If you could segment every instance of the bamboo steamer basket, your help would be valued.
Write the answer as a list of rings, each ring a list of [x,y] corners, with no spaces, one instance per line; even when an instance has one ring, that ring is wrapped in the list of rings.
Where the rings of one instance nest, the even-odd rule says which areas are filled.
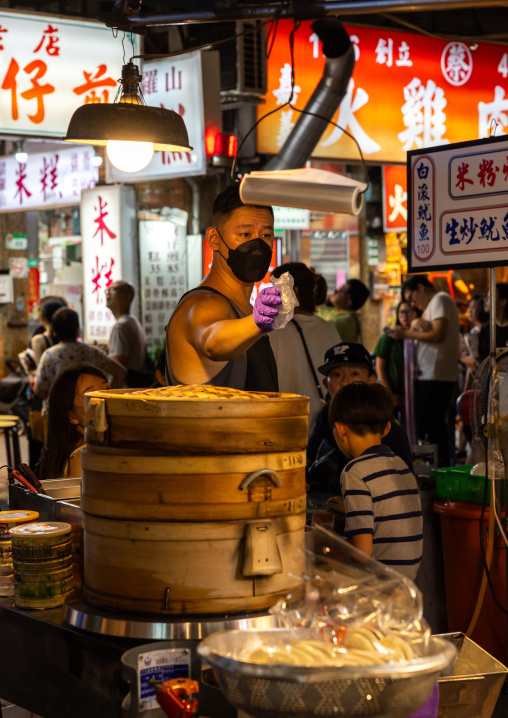
[[[242,521],[217,522],[159,522],[114,520],[85,515],[85,554],[84,596],[92,604],[135,612],[182,614],[198,614],[252,612],[266,609],[291,590],[298,590],[303,567],[303,540],[305,524],[305,512],[289,517],[280,517],[270,521],[274,525],[283,568],[282,573],[244,577],[242,573],[245,555],[244,540],[246,523]]]
[[[262,610],[274,604],[280,596],[297,587],[304,567],[305,493],[305,447],[307,440],[308,399],[297,395],[263,394],[200,386],[144,391],[110,391],[89,393],[85,423],[87,447],[82,453],[82,506],[84,513],[84,597],[92,604],[131,611],[196,614],[227,613]],[[270,433],[276,419],[279,425],[275,434]],[[122,435],[127,426],[129,441]]]
[[[103,517],[148,520],[199,521],[252,519],[291,514],[306,511],[305,481],[305,452],[288,452],[216,456],[154,456],[104,453],[91,444],[82,453],[82,488],[81,507],[85,513]],[[280,487],[274,478],[279,475]]]
[[[297,395],[255,392],[242,392],[226,388],[206,386],[184,386],[142,390],[110,390],[89,393],[85,421],[85,438],[87,443],[118,448],[151,450],[157,452],[177,454],[233,454],[303,450],[307,444],[308,398]]]

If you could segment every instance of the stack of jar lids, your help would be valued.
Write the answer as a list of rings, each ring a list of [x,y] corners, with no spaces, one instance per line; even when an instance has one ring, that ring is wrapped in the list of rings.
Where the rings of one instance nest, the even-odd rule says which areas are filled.
[[[19,510],[0,511],[0,596],[7,596],[14,595],[14,578],[12,552],[11,530],[17,527],[26,525],[36,521],[39,517],[39,513],[35,511]]]
[[[15,603],[17,607],[39,609],[52,608],[63,605],[67,596],[74,588],[72,558],[71,525],[63,522],[47,522],[43,523],[32,523],[15,527],[11,532],[13,561],[14,567]]]

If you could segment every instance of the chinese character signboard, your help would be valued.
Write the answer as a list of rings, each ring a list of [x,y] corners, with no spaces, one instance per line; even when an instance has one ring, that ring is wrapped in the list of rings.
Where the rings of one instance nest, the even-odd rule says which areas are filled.
[[[102,186],[82,192],[81,212],[84,318],[84,340],[90,342],[107,343],[115,319],[106,306],[105,290],[114,282],[122,279],[134,283],[134,263],[132,257],[132,248],[135,238],[129,235],[129,228],[134,225],[135,210],[132,190],[118,186]],[[129,222],[128,211],[132,216]]]
[[[504,265],[508,263],[508,138],[493,138],[412,152],[408,153],[408,189],[409,205],[408,228],[408,267],[411,272],[451,269],[458,267],[474,267]]]
[[[206,161],[204,140],[205,136],[205,125],[203,95],[202,59],[209,59],[208,54],[190,53],[182,56],[145,63],[143,69],[143,94],[147,105],[173,110],[183,117],[188,133],[189,143],[194,149],[190,152],[176,152],[160,151],[156,152],[147,167],[135,173],[121,172],[108,161],[106,165],[107,181],[120,181],[137,182],[149,179],[188,176],[206,174]]]
[[[488,137],[491,124],[495,119],[501,126],[499,131],[508,132],[508,94],[505,90],[508,73],[508,52],[505,46],[482,43],[473,53],[465,42],[443,40],[381,28],[367,28],[345,25],[355,51],[355,67],[345,96],[333,120],[356,138],[366,159],[387,162],[406,162],[406,151]],[[293,105],[303,109],[321,77],[325,62],[319,40],[312,31],[309,22],[302,22],[295,36],[295,83]],[[279,21],[277,35],[268,63],[268,89],[264,104],[258,107],[258,118],[288,101],[291,85],[291,67],[289,40],[292,21]],[[290,108],[284,108],[263,120],[258,127],[258,152],[277,154],[300,115]],[[338,127],[329,125],[315,149],[312,156],[357,160],[359,156],[355,143]]]
[[[407,227],[407,170],[405,165],[386,165],[382,167],[383,179],[383,223],[385,232],[402,231],[406,231]]]
[[[122,42],[113,38],[110,29],[97,23],[79,21],[52,16],[0,12],[0,132],[44,136],[60,136],[65,135],[71,114],[81,105],[91,103],[106,103],[114,100],[123,57]],[[139,41],[134,38],[135,48],[133,54],[137,54]]]
[[[169,221],[139,221],[139,242],[141,281],[142,323],[146,334],[148,351],[152,353],[163,344],[165,336],[165,328],[182,295],[186,292],[187,259],[186,254],[186,228],[181,224]]]
[[[274,216],[274,226],[276,230],[309,229],[310,227],[310,210],[306,209],[273,206]]]
[[[90,161],[94,153],[93,148],[76,146],[53,152],[30,154],[25,163],[19,163],[14,156],[0,157],[0,211],[20,211],[46,207],[79,204],[82,190],[94,187],[98,180],[98,168],[93,166]]]

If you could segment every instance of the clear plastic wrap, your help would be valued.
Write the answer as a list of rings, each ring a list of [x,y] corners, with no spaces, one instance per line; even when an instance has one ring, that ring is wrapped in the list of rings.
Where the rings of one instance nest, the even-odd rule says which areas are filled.
[[[371,558],[334,533],[321,527],[315,527],[307,536],[307,573],[298,592],[279,601],[269,612],[277,617],[280,627],[302,629],[302,639],[285,645],[276,644],[263,647],[250,657],[250,661],[282,664],[286,662],[299,665],[365,665],[406,661],[425,654],[431,634],[430,629],[423,617],[421,593],[410,579]]]
[[[445,639],[433,636],[422,617],[422,597],[411,580],[370,558],[332,532],[318,526],[308,532],[307,569],[299,589],[271,609],[283,627],[219,631],[205,638],[198,647],[200,658],[212,666],[218,685],[232,704],[255,718],[281,718],[289,716],[315,716],[319,718],[334,718],[338,715],[359,718],[404,718],[422,707],[434,692],[438,676],[451,671],[457,654],[455,646]]]
[[[299,303],[293,288],[294,286],[294,281],[292,276],[289,272],[285,272],[278,278],[271,276],[272,285],[280,289],[281,295],[282,303],[278,308],[278,313],[272,325],[272,329],[275,330],[285,327],[289,321],[293,318],[294,313],[294,309]]]

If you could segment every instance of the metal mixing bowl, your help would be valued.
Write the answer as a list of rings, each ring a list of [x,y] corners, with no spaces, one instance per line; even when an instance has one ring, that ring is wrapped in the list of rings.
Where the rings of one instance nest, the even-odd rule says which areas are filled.
[[[257,664],[248,662],[248,657],[256,648],[277,641],[302,639],[302,629],[269,629],[264,631],[248,630],[222,631],[211,635],[199,644],[198,652],[203,662],[211,665],[219,686],[231,704],[256,718],[291,718],[351,716],[375,718],[404,718],[421,707],[430,696],[439,675],[453,663],[456,656],[456,649],[450,642],[442,638],[432,637],[428,645],[412,646],[419,657],[406,662],[357,667],[328,668]]]

